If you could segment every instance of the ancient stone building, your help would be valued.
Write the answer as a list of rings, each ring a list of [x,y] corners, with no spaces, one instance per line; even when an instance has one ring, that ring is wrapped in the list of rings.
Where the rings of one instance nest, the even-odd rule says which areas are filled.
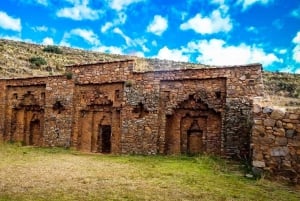
[[[221,67],[210,67],[192,64],[148,59],[141,62],[129,60],[69,66],[66,75],[17,79],[0,79],[0,140],[7,141],[19,141],[26,145],[49,146],[70,146],[82,151],[106,153],[168,154],[180,154],[209,153],[231,157],[246,157],[249,153],[250,135],[252,116],[252,99],[257,96],[262,96],[263,88],[261,70],[261,65],[257,64],[243,66]]]

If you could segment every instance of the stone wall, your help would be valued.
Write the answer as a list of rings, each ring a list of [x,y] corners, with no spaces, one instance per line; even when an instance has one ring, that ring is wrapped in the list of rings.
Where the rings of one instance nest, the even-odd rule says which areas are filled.
[[[0,111],[2,115],[0,119],[0,135],[3,140],[21,141],[25,144],[44,146],[71,146],[83,151],[98,152],[153,154],[184,154],[207,153],[222,155],[232,158],[249,157],[250,123],[252,104],[252,99],[257,96],[262,96],[263,88],[261,70],[261,65],[257,64],[243,66],[221,67],[209,67],[201,65],[157,60],[144,60],[140,63],[136,60],[119,61],[79,65],[67,67],[66,76],[53,76],[38,78],[0,80],[0,89],[4,91],[0,96]]]
[[[256,170],[262,169],[268,172],[272,175],[281,176],[291,181],[300,184],[300,109],[285,109],[266,107],[262,107],[256,103],[253,110],[254,114],[254,122],[252,136],[253,165]]]

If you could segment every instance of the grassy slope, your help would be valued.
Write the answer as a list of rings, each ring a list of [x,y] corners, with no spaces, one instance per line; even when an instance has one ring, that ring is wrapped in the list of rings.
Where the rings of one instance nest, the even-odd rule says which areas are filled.
[[[49,75],[64,74],[64,66],[68,65],[84,63],[91,63],[101,61],[108,61],[128,58],[130,56],[106,54],[97,52],[85,51],[77,49],[73,49],[64,47],[60,47],[63,53],[61,54],[57,54],[45,52],[43,50],[45,46],[38,45],[21,42],[18,42],[0,39],[0,77],[2,78],[23,77],[44,75]],[[272,104],[283,106],[300,106],[300,75],[295,75],[284,73],[274,73],[266,72],[263,74],[266,96],[270,99]],[[47,64],[39,67],[33,65],[29,62],[29,58],[38,56],[46,60]]]
[[[154,156],[150,157],[138,156],[114,156],[106,155],[84,154],[57,148],[43,148],[21,147],[14,145],[0,144],[0,201],[11,200],[17,201],[32,200],[122,200],[220,200],[282,200],[295,201],[300,199],[300,189],[284,186],[277,183],[264,180],[250,180],[243,177],[241,172],[235,166],[227,164],[223,160],[206,156],[198,157],[172,157]]]

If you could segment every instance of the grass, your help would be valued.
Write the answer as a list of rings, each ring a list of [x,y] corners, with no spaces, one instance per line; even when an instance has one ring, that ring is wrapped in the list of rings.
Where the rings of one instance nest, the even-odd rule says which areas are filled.
[[[203,200],[282,200],[295,201],[300,199],[300,191],[295,188],[262,179],[258,180],[252,180],[246,179],[236,166],[218,158],[205,156],[188,157],[184,156],[123,156],[88,154],[80,153],[75,151],[58,148],[36,148],[5,144],[0,144],[0,201],[12,200],[17,201],[38,200],[86,200]]]

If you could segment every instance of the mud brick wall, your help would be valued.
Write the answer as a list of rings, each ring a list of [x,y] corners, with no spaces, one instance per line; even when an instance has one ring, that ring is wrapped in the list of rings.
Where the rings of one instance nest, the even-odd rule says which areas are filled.
[[[0,86],[5,92],[0,95],[0,112],[5,115],[0,120],[0,135],[4,140],[17,139],[26,144],[42,146],[72,146],[81,151],[110,153],[165,154],[186,154],[209,153],[236,158],[247,157],[249,153],[249,147],[251,120],[252,99],[257,96],[262,96],[263,88],[261,73],[261,65],[257,64],[243,66],[221,67],[208,67],[203,65],[147,59],[142,62],[137,60],[129,60],[108,62],[92,64],[76,65],[67,67],[67,76],[53,76],[36,78],[0,80]],[[21,135],[21,131],[25,131],[25,135]]]
[[[253,167],[264,170],[274,175],[281,176],[291,181],[292,182],[300,184],[300,109],[286,109],[288,110],[268,107],[262,107],[256,103],[254,106],[254,122],[252,135]]]

